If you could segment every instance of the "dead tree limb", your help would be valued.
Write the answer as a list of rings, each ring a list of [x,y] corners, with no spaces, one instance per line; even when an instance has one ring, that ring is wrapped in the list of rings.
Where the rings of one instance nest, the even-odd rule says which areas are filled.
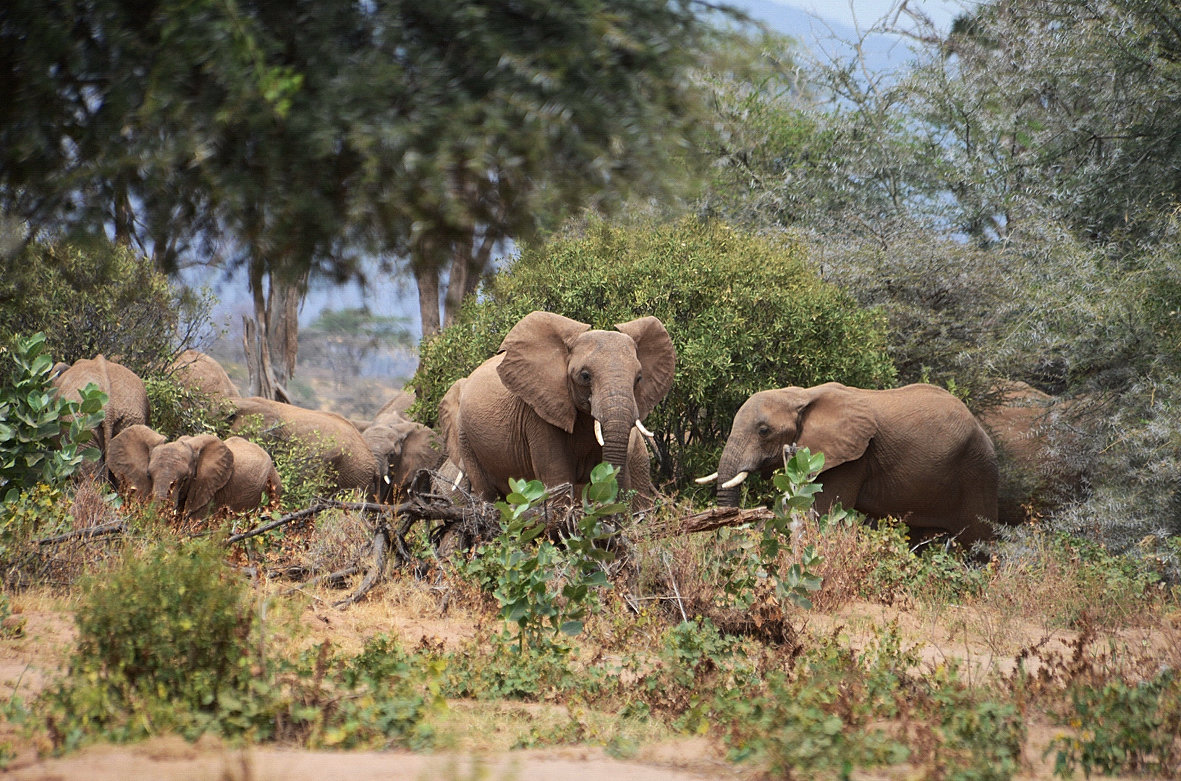
[[[123,533],[127,529],[122,520],[77,530],[35,540],[38,545],[48,545],[76,539],[88,539],[119,534]]]
[[[374,538],[371,553],[373,560],[369,570],[357,590],[350,596],[333,604],[337,608],[344,608],[361,600],[380,579],[385,563],[385,556],[389,546],[388,532],[385,526],[379,526]]]
[[[650,526],[642,531],[643,535],[653,539],[709,531],[724,527],[764,521],[774,518],[774,513],[769,508],[758,508],[744,509],[733,507],[718,507],[703,511],[668,523]]]

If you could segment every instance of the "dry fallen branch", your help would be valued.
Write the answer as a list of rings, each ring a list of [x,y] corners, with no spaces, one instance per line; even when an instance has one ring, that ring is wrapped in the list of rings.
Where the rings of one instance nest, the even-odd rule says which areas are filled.
[[[644,530],[644,535],[653,539],[710,531],[725,527],[765,521],[774,517],[774,513],[769,508],[758,508],[744,509],[733,507],[719,507],[707,510],[670,522],[648,526]]]

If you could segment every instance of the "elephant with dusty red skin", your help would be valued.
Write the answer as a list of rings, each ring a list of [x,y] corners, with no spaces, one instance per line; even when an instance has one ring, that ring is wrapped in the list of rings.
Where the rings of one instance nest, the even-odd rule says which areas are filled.
[[[532,312],[515,325],[502,342],[498,353],[472,372],[462,384],[457,414],[459,459],[475,493],[489,500],[509,493],[508,478],[538,479],[549,487],[568,482],[577,485],[589,482],[591,469],[604,460],[619,468],[620,490],[650,485],[645,456],[641,467],[638,450],[633,447],[633,430],[642,429],[642,420],[668,392],[673,380],[676,356],[670,337],[659,319],[649,316],[616,325],[615,331],[591,329],[589,325],[553,313]]]
[[[109,467],[121,491],[142,498],[159,501],[187,516],[201,516],[218,509],[225,508],[235,512],[254,509],[260,505],[264,494],[272,502],[282,498],[281,480],[269,454],[259,446],[240,437],[232,437],[224,441],[211,434],[182,437],[171,442],[147,426],[135,425],[124,430],[111,441],[108,456]]]
[[[952,533],[964,546],[993,537],[992,525],[997,519],[998,468],[992,441],[964,404],[947,391],[924,383],[888,390],[867,390],[831,383],[809,388],[790,387],[753,394],[737,412],[716,473],[698,482],[718,482],[718,505],[737,506],[739,485],[753,472],[767,478],[783,466],[785,449],[804,448],[825,454],[824,468],[818,478],[824,490],[816,496],[815,508],[823,514],[836,502],[875,518],[891,516],[903,519],[914,530],[942,530]]]

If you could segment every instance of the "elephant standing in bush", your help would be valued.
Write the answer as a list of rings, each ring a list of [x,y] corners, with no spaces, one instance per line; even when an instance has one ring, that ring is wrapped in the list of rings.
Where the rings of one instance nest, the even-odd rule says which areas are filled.
[[[109,396],[104,409],[104,420],[95,433],[96,445],[105,455],[109,442],[124,429],[137,424],[148,425],[150,415],[148,397],[145,385],[139,376],[120,364],[106,359],[101,354],[92,359],[80,359],[53,378],[53,383],[59,395],[70,400],[79,401],[81,397],[79,391],[92,383]]]
[[[361,433],[374,456],[378,459],[381,476],[373,493],[377,501],[386,502],[392,500],[397,493],[408,488],[415,474],[421,469],[436,469],[444,459],[444,454],[437,444],[434,432],[423,424],[408,420],[396,423],[374,423]]]
[[[631,472],[641,468],[631,444],[633,431],[670,389],[675,371],[675,350],[664,326],[656,317],[645,317],[617,325],[617,331],[591,330],[589,325],[552,313],[534,311],[517,323],[503,340],[498,354],[473,371],[463,383],[459,401],[458,432],[461,465],[471,481],[473,491],[489,500],[509,493],[508,477],[538,479],[550,487],[567,481],[576,485],[588,482],[592,467],[605,460],[619,468],[619,483],[623,491],[648,481]]]
[[[235,408],[231,421],[232,430],[240,431],[249,424],[251,418],[261,419],[263,425],[282,437],[299,439],[333,468],[338,490],[356,489],[373,490],[381,478],[379,464],[361,433],[348,419],[331,412],[311,410],[261,397],[243,397],[230,400]]]
[[[753,471],[768,477],[783,464],[784,448],[805,447],[825,455],[824,469],[818,478],[824,489],[816,498],[815,508],[823,514],[836,502],[875,518],[894,516],[904,519],[912,529],[945,529],[966,546],[992,537],[991,523],[997,520],[998,467],[993,445],[987,434],[963,403],[946,391],[924,383],[890,390],[863,390],[833,382],[810,388],[790,387],[753,394],[737,412],[716,473],[700,481],[718,481],[718,505],[736,506],[739,485]]]
[[[170,366],[169,370],[178,383],[201,392],[215,399],[240,397],[240,393],[220,363],[210,356],[197,350],[187,349],[175,358]]]
[[[109,468],[120,486],[136,495],[166,502],[184,515],[200,516],[219,507],[241,512],[259,507],[264,491],[272,503],[282,497],[281,480],[270,456],[259,446],[240,437],[232,437],[224,441],[211,434],[183,437],[171,442],[147,426],[135,425],[124,430],[111,441],[108,456]]]

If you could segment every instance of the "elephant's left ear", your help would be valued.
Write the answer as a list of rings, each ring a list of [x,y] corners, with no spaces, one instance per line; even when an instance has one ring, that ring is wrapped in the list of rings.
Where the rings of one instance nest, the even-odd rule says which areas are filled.
[[[212,500],[216,492],[226,485],[232,475],[234,466],[234,455],[227,445],[214,435],[200,435],[184,439],[197,454],[197,461],[195,473],[191,481],[188,496],[186,500],[186,511],[199,512]]]
[[[667,394],[671,387],[675,373],[676,353],[669,334],[659,319],[653,316],[648,316],[616,325],[617,329],[631,337],[636,345],[637,356],[642,366],[642,379],[636,390],[636,401],[640,417],[645,417]]]
[[[535,311],[522,318],[507,334],[500,347],[500,352],[505,355],[496,371],[507,389],[520,398],[547,422],[567,432],[572,432],[577,412],[568,387],[567,372],[571,342],[579,335],[590,329],[589,325],[554,313]]]

